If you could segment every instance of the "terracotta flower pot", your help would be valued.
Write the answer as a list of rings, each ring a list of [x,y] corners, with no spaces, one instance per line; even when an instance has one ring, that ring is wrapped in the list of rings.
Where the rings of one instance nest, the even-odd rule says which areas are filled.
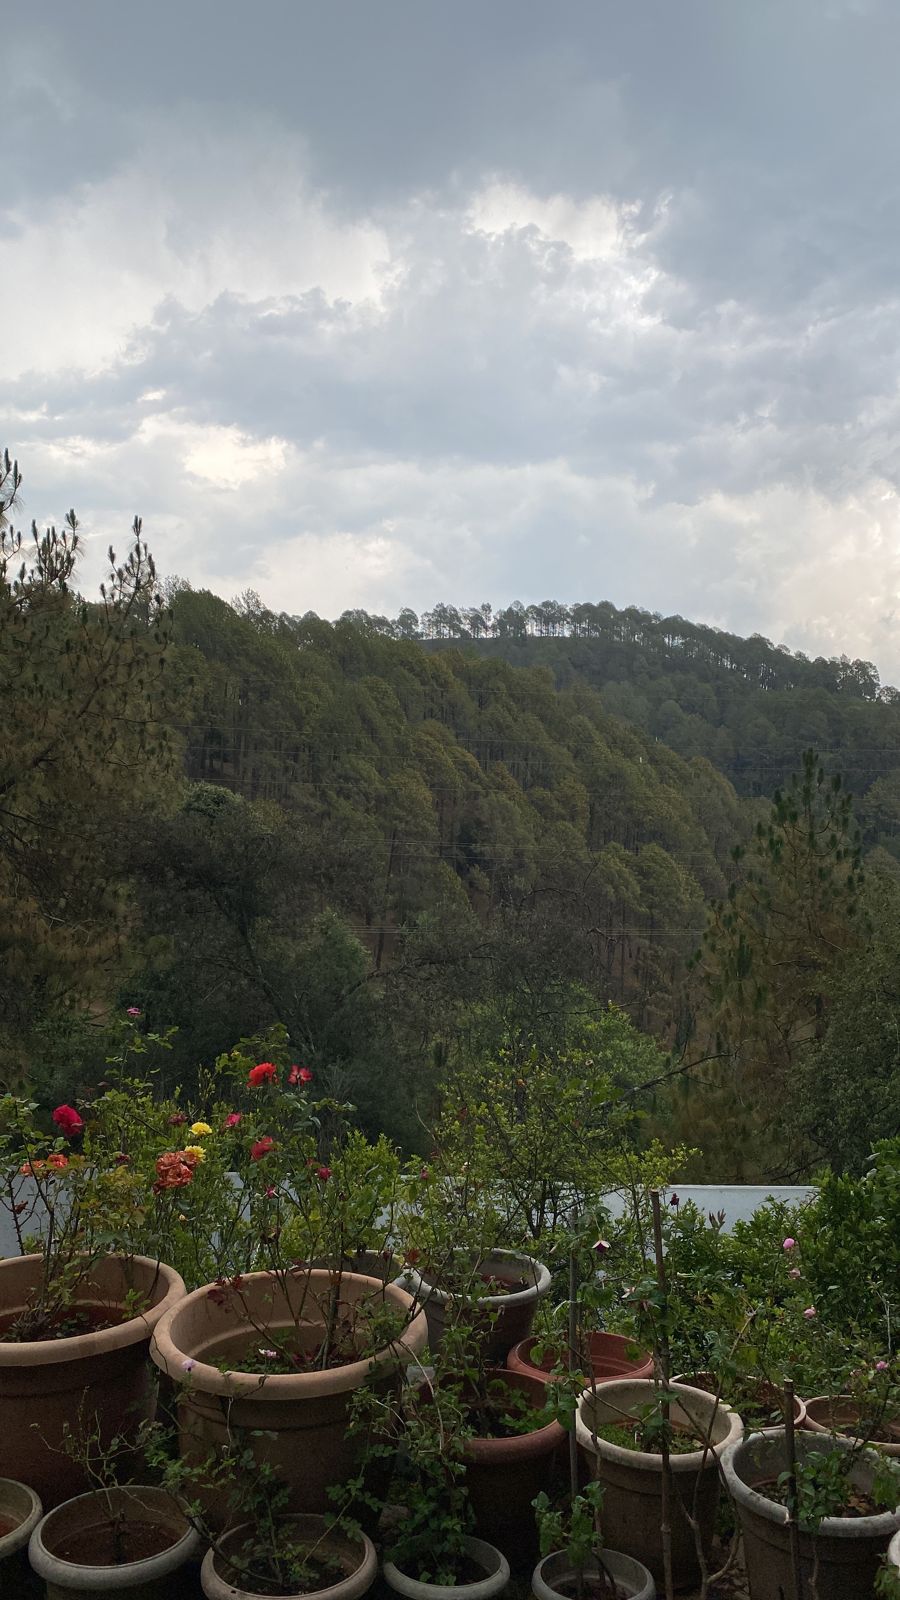
[[[525,1285],[508,1293],[478,1295],[478,1307],[484,1318],[483,1348],[486,1359],[494,1363],[504,1362],[511,1347],[530,1334],[539,1299],[548,1293],[552,1278],[546,1266],[523,1253],[497,1248],[478,1262],[478,1272],[513,1285]],[[427,1318],[429,1347],[433,1351],[440,1347],[447,1324],[451,1321],[455,1296],[432,1281],[427,1274],[408,1267],[402,1281],[424,1306]]]
[[[505,1556],[496,1548],[482,1539],[470,1537],[464,1540],[464,1547],[469,1559],[485,1574],[480,1580],[453,1586],[424,1583],[408,1575],[390,1561],[384,1562],[382,1571],[385,1582],[392,1591],[408,1600],[445,1600],[450,1593],[464,1600],[491,1600],[502,1593],[510,1579],[510,1568]]]
[[[149,1487],[131,1486],[81,1495],[57,1507],[39,1522],[30,1539],[29,1554],[32,1569],[46,1584],[47,1600],[67,1600],[74,1594],[82,1600],[170,1600],[188,1600],[193,1579],[185,1569],[188,1562],[198,1557],[203,1543],[164,1490]],[[135,1558],[116,1563],[109,1520],[110,1503],[115,1513],[125,1516],[126,1555],[131,1541]]]
[[[580,1399],[576,1416],[576,1436],[604,1490],[599,1522],[604,1533],[621,1551],[645,1563],[659,1584],[663,1579],[661,1520],[662,1459],[660,1454],[629,1449],[596,1436],[594,1430],[605,1425],[621,1425],[624,1417],[637,1417],[658,1399],[660,1392],[651,1381],[623,1380],[603,1384],[596,1392],[587,1390]],[[677,1501],[693,1511],[695,1504],[703,1548],[708,1551],[712,1542],[719,1496],[718,1456],[743,1432],[740,1417],[705,1392],[682,1385],[672,1385],[671,1421],[710,1435],[710,1447],[670,1455],[673,1495],[671,1522],[673,1574],[676,1588],[697,1582],[699,1570],[693,1533]]]
[[[342,1575],[323,1588],[293,1591],[274,1600],[293,1600],[293,1595],[317,1596],[321,1600],[360,1600],[371,1588],[377,1575],[377,1557],[374,1546],[365,1534],[353,1539],[336,1531],[326,1532],[328,1524],[324,1517],[296,1515],[285,1519],[298,1538],[308,1538],[338,1566]],[[201,1567],[201,1589],[208,1600],[260,1600],[263,1592],[252,1587],[251,1580],[236,1575],[228,1576],[227,1555],[239,1550],[242,1541],[251,1530],[249,1524],[224,1534],[217,1551],[208,1550]],[[266,1600],[274,1599],[266,1590]]]
[[[380,1349],[373,1356],[324,1370],[263,1374],[228,1370],[229,1359],[238,1359],[261,1342],[260,1327],[277,1333],[293,1328],[298,1315],[306,1347],[313,1351],[321,1341],[333,1275],[326,1270],[312,1270],[289,1286],[293,1312],[278,1281],[268,1272],[251,1273],[243,1281],[242,1295],[256,1326],[250,1325],[233,1299],[210,1295],[210,1285],[188,1295],[160,1321],[150,1350],[153,1361],[182,1387],[178,1407],[181,1454],[196,1464],[225,1443],[233,1429],[243,1429],[258,1461],[267,1461],[290,1490],[289,1509],[317,1512],[334,1510],[328,1489],[352,1476],[364,1441],[346,1436],[348,1412],[353,1392],[365,1384],[399,1384],[403,1363],[423,1350],[428,1333],[423,1311],[415,1312],[398,1342]],[[354,1306],[375,1299],[380,1310],[386,1301],[408,1316],[414,1303],[402,1288],[359,1275],[344,1274],[340,1285],[343,1298]],[[207,1513],[217,1520],[222,1509],[211,1501]]]
[[[147,1356],[151,1335],[160,1318],[186,1293],[183,1281],[172,1268],[144,1257],[110,1256],[98,1260],[78,1294],[78,1307],[107,1312],[124,1306],[128,1293],[138,1291],[148,1309],[114,1326],[64,1338],[18,1343],[0,1342],[0,1475],[19,1476],[38,1492],[46,1509],[86,1488],[83,1470],[60,1451],[65,1422],[74,1430],[82,1424],[98,1430],[103,1443],[153,1417],[156,1389]],[[44,1258],[34,1255],[0,1260],[0,1318],[4,1325],[25,1309],[29,1295],[40,1282]]]
[[[536,1553],[537,1537],[532,1501],[541,1490],[548,1488],[554,1455],[563,1445],[567,1434],[558,1421],[552,1420],[540,1428],[506,1438],[470,1438],[464,1442],[465,1480],[478,1534],[506,1551],[515,1549],[522,1559],[531,1560]],[[487,1377],[492,1380],[502,1380],[508,1388],[523,1394],[535,1412],[542,1410],[547,1398],[546,1381],[529,1375],[498,1368],[488,1370]]]
[[[604,1548],[602,1552],[602,1566],[606,1573],[614,1579],[621,1600],[656,1600],[656,1588],[652,1575],[643,1564],[629,1556]],[[572,1600],[576,1592],[577,1576],[567,1553],[557,1552],[546,1557],[536,1566],[532,1578],[532,1594],[535,1600]],[[587,1562],[584,1571],[587,1595],[597,1595],[593,1581],[599,1577],[600,1563],[594,1560]]]
[[[709,1372],[702,1372],[694,1374],[678,1374],[670,1381],[703,1390],[714,1395],[718,1387],[718,1381],[715,1375]],[[764,1380],[759,1380],[756,1389],[756,1396],[760,1404],[769,1406],[773,1409],[783,1408],[782,1397],[774,1385]],[[804,1426],[807,1415],[807,1406],[804,1400],[795,1394],[793,1404],[795,1429]],[[752,1420],[745,1420],[745,1426],[753,1428]],[[730,1404],[724,1394],[721,1398],[723,1404]],[[746,1412],[746,1405],[741,1409]]]
[[[25,1597],[37,1592],[37,1583],[32,1587],[27,1551],[30,1538],[43,1513],[40,1499],[30,1487],[11,1479],[1,1479],[0,1484],[0,1596]]]
[[[652,1378],[654,1367],[652,1356],[637,1349],[626,1336],[596,1330],[590,1337],[589,1346],[594,1382],[602,1383],[621,1378]],[[564,1347],[549,1340],[531,1337],[513,1346],[507,1358],[507,1366],[513,1371],[526,1373],[546,1381],[555,1376],[552,1369],[567,1359]],[[544,1352],[539,1364],[534,1355],[536,1346]]]
[[[812,1432],[832,1436],[855,1437],[860,1415],[859,1404],[852,1396],[819,1396],[807,1401],[805,1427]],[[885,1439],[871,1439],[871,1447],[887,1455],[900,1458],[900,1417],[893,1417],[881,1425],[889,1437]]]
[[[754,1600],[777,1600],[794,1592],[786,1507],[766,1494],[786,1467],[784,1431],[773,1428],[735,1442],[723,1455],[723,1471],[740,1520],[750,1592]],[[872,1595],[875,1576],[892,1536],[900,1526],[900,1510],[874,1515],[824,1518],[815,1536],[801,1532],[799,1536],[804,1592],[809,1594],[814,1558],[818,1559],[817,1588],[818,1600],[841,1600]],[[852,1449],[851,1441],[840,1438],[824,1439],[808,1432],[794,1435],[798,1462],[811,1454]],[[877,1457],[864,1452],[851,1470],[851,1481],[862,1490],[870,1488]]]

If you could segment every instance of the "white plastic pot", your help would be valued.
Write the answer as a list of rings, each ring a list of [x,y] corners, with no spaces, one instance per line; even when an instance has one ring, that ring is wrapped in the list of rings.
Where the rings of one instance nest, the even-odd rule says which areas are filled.
[[[445,1600],[449,1593],[463,1600],[491,1600],[502,1593],[510,1579],[510,1568],[505,1556],[490,1543],[474,1537],[467,1537],[464,1542],[466,1553],[485,1573],[483,1579],[464,1585],[452,1586],[424,1583],[405,1574],[394,1563],[386,1561],[383,1566],[383,1577],[390,1589],[407,1600]]]
[[[624,1600],[656,1600],[656,1586],[652,1575],[644,1565],[630,1556],[603,1548],[602,1566],[615,1582]],[[571,1600],[571,1586],[576,1580],[576,1573],[567,1554],[562,1551],[547,1556],[536,1567],[532,1576],[532,1593],[535,1600]],[[598,1571],[599,1563],[593,1560],[585,1566],[585,1575],[589,1582]],[[570,1590],[567,1596],[563,1589],[567,1584]]]

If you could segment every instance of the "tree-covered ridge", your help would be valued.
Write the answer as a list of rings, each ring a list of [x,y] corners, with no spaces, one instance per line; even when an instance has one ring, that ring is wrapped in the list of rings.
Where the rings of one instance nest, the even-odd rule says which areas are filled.
[[[569,606],[548,600],[527,607],[518,602],[496,612],[488,605],[465,609],[440,604],[419,617],[406,609],[394,620],[358,612],[344,613],[361,627],[390,637],[419,638],[431,648],[455,647],[521,664],[549,666],[560,687],[580,679],[601,690],[606,709],[689,758],[701,754],[726,773],[739,792],[769,795],[799,767],[804,748],[815,746],[831,770],[844,770],[858,795],[900,766],[900,692],[882,684],[872,662],[840,657],[810,659],[757,635],[745,638],[711,627],[630,607],[619,610],[607,602]]]

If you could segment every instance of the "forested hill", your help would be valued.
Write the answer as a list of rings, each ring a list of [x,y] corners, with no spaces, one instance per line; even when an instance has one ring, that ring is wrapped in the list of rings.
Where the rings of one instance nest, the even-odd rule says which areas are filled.
[[[358,612],[344,613],[363,628],[396,637],[417,637],[430,649],[452,648],[521,665],[549,667],[561,688],[580,680],[600,690],[607,710],[688,758],[701,754],[726,774],[740,793],[769,795],[799,768],[804,748],[816,747],[828,768],[841,771],[852,790],[862,797],[874,783],[900,767],[900,692],[881,683],[876,669],[870,662],[842,657],[810,659],[755,634],[749,638],[632,607],[620,610],[608,603],[568,605],[547,601],[526,608],[518,602],[494,613],[489,605],[464,609],[441,604],[419,618],[407,609],[394,620]]]
[[[179,588],[171,595],[178,669],[192,684],[189,712],[181,720],[186,775],[193,783],[180,814],[155,820],[148,845],[153,867],[142,891],[148,925],[186,913],[177,964],[152,980],[160,1014],[199,1027],[197,995],[214,994],[213,1032],[225,1007],[246,1008],[245,987],[258,985],[251,962],[233,958],[240,975],[224,995],[214,982],[219,940],[237,948],[248,924],[266,946],[268,1005],[301,1037],[295,954],[315,913],[335,910],[367,948],[376,969],[396,967],[398,949],[436,971],[456,964],[454,1007],[478,1005],[506,984],[537,997],[577,981],[601,1001],[620,1000],[643,1025],[665,1025],[672,988],[705,923],[707,902],[723,890],[730,851],[751,825],[729,783],[702,758],[685,760],[608,712],[595,688],[577,680],[558,690],[548,669],[425,651],[418,642],[389,639],[353,623],[279,617],[250,601],[234,609],[211,594]],[[234,886],[235,852],[259,863],[242,908]],[[213,824],[210,784],[228,789],[244,809],[218,808]],[[441,1020],[455,1026],[453,1005]]]

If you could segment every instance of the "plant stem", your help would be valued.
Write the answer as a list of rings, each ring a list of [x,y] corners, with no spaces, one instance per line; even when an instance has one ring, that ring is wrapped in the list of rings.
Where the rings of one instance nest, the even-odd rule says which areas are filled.
[[[662,1380],[662,1398],[661,1402],[662,1424],[660,1440],[662,1462],[661,1479],[661,1521],[660,1530],[663,1561],[665,1600],[674,1600],[671,1525],[671,1503],[672,1481],[669,1456],[670,1372],[670,1359],[667,1323],[667,1283],[663,1249],[659,1190],[654,1188],[651,1192],[651,1199],[657,1278],[661,1300],[661,1315],[658,1341],[658,1363]]]
[[[786,1379],[783,1385],[785,1425],[785,1440],[788,1476],[787,1519],[794,1596],[794,1600],[803,1600],[803,1588],[800,1556],[799,1533],[796,1516],[797,1497],[796,1450],[794,1423],[794,1386],[792,1380]]]

